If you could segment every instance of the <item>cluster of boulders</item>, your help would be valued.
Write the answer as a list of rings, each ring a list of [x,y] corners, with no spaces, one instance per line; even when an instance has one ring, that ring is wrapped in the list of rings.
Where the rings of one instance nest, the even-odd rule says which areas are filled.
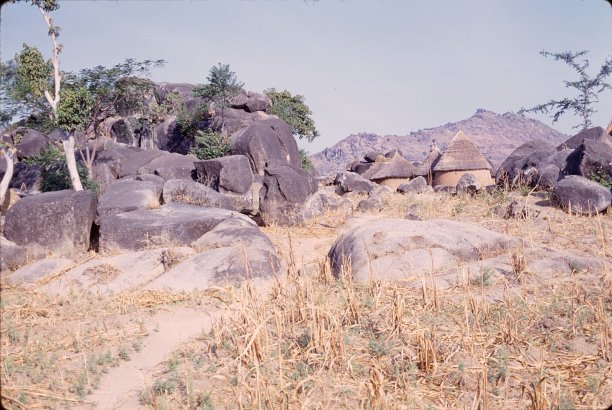
[[[584,130],[556,147],[543,141],[537,140],[526,143],[517,148],[502,164],[496,174],[496,183],[511,188],[523,186],[549,191],[553,194],[553,198],[560,206],[573,212],[588,214],[602,212],[610,206],[612,198],[610,190],[612,183],[612,137],[602,128],[597,127]]]
[[[193,246],[201,237],[229,220],[243,221],[252,232],[259,231],[257,225],[296,225],[330,210],[353,208],[351,203],[329,190],[319,190],[316,178],[302,169],[296,141],[288,125],[280,119],[264,112],[271,104],[263,94],[245,93],[233,99],[233,108],[225,108],[225,128],[238,128],[230,137],[230,155],[203,161],[193,156],[151,148],[144,150],[114,138],[101,144],[93,166],[93,177],[99,186],[98,196],[90,191],[75,192],[70,190],[40,194],[41,170],[37,167],[16,164],[11,193],[18,192],[23,198],[11,204],[4,218],[1,269],[22,265],[26,258],[35,259],[51,253],[55,255],[75,255],[93,249],[106,253],[142,250],[167,246]],[[37,138],[22,138],[22,146],[40,141],[23,156],[39,154],[49,141],[49,136],[31,131]],[[235,115],[239,110],[245,115]]]

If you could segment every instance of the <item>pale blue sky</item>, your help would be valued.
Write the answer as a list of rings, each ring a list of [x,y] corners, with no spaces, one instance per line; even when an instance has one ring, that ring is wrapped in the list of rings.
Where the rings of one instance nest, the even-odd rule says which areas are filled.
[[[218,62],[229,63],[247,89],[258,91],[271,87],[305,95],[322,136],[311,145],[301,141],[300,145],[314,153],[353,133],[402,134],[467,118],[479,107],[502,113],[567,95],[561,80],[576,78],[571,69],[562,63],[540,57],[538,51],[588,50],[593,74],[612,51],[612,16],[610,4],[602,0],[483,0],[423,1],[402,0],[338,1],[334,0],[306,1],[62,1],[60,9],[54,13],[56,23],[62,27],[62,69],[72,70],[99,65],[113,65],[127,58],[168,60],[166,66],[152,72],[153,81],[204,83],[209,69]],[[1,8],[0,48],[2,60],[12,59],[23,43],[34,44],[46,55],[50,56],[50,43],[42,17],[35,8],[26,4],[7,4]],[[608,92],[597,107],[594,123],[606,127],[612,113],[612,93]],[[553,127],[569,134],[579,119],[570,116]],[[549,118],[538,116],[546,123],[551,125]]]

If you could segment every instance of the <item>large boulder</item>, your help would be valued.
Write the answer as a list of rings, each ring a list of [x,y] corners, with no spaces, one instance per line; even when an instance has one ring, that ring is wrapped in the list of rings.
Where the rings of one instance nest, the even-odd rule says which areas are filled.
[[[607,134],[601,128],[601,133],[598,138],[585,139],[567,158],[567,164],[563,174],[570,175],[579,175],[587,178],[600,180],[612,184],[612,137]]]
[[[584,141],[594,139],[600,139],[604,136],[607,135],[605,130],[600,127],[594,127],[592,128],[584,129],[577,134],[571,137],[558,146],[557,148],[559,151],[567,149],[573,150],[577,148],[582,145]]]
[[[176,291],[190,291],[196,289],[205,289],[215,283],[271,276],[280,271],[280,263],[272,242],[257,227],[237,219],[231,219],[220,223],[195,241],[190,244],[198,253],[172,268],[148,285],[146,289],[168,289]]]
[[[245,194],[249,192],[253,183],[253,175],[248,158],[243,155],[232,155],[214,159],[195,162],[195,166],[198,181],[222,193],[228,193]]]
[[[393,280],[411,278],[419,278],[424,274],[429,276],[432,268],[435,271],[465,262],[482,260],[487,254],[494,254],[517,244],[516,239],[474,225],[447,220],[414,221],[403,219],[386,218],[377,220],[354,229],[337,239],[328,254],[334,275],[340,276],[343,271],[348,271],[357,280],[364,281],[371,279]]]
[[[552,144],[539,140],[532,140],[520,146],[509,155],[499,168],[496,174],[496,180],[497,184],[502,184],[507,183],[512,186],[522,184],[532,185],[538,182],[532,178],[537,175],[537,170],[544,166],[552,163],[556,160],[557,150]]]
[[[226,219],[235,218],[242,219],[249,223],[254,224],[249,218],[236,212],[215,208],[207,208],[198,206],[176,203],[166,204],[155,210],[140,210],[113,215],[103,219],[100,226],[100,250],[139,250],[156,247],[188,245]]]
[[[231,137],[231,155],[244,155],[249,159],[251,167],[254,173],[263,176],[266,165],[274,161],[287,163],[299,169],[301,163],[299,156],[297,144],[288,125],[283,121],[274,117],[255,122],[249,126],[235,133]]]
[[[555,201],[562,207],[569,210],[574,213],[587,214],[594,214],[604,211],[610,206],[612,199],[612,194],[609,189],[597,183],[580,176],[575,175],[571,175],[564,178],[557,183],[553,191]]]
[[[22,162],[14,164],[13,176],[9,183],[9,187],[29,192],[38,192],[42,189],[44,166],[35,164],[33,165],[27,165]]]
[[[265,168],[265,174],[263,180],[263,186],[260,193],[260,215],[264,224],[294,225],[303,222],[303,217],[301,213],[302,207],[310,195],[317,191],[318,185],[315,179],[308,173],[301,168],[280,161]]]
[[[156,159],[168,153],[158,150],[147,150],[132,149],[128,150],[125,150],[109,152],[109,156],[120,157],[116,160],[120,165],[118,173],[118,178],[123,178],[121,177],[138,175],[140,170],[143,169],[142,174],[150,173],[154,173],[154,169],[150,171],[144,167]]]
[[[456,192],[466,192],[472,194],[480,191],[482,187],[477,177],[470,173],[465,173],[459,180],[456,186]]]
[[[28,158],[40,154],[41,151],[47,147],[50,141],[46,135],[36,130],[29,128],[19,128],[13,132],[13,141],[18,140],[19,141],[16,145],[17,150],[16,155],[19,158]]]
[[[172,179],[165,182],[163,192],[163,199],[166,204],[176,202],[206,207],[221,208],[231,210],[236,210],[231,199],[209,187],[198,182],[179,179]]]
[[[308,220],[322,215],[328,212],[333,212],[350,213],[353,209],[352,203],[349,199],[341,197],[334,192],[332,192],[325,190],[320,190],[308,198],[302,207],[303,220]]]
[[[230,103],[233,108],[242,109],[250,113],[258,111],[266,111],[270,108],[271,104],[271,100],[267,95],[259,93],[253,92],[249,92],[245,93],[242,93],[236,96],[231,99]]]
[[[96,214],[96,195],[89,191],[82,191],[62,190],[64,191],[48,192],[23,198],[16,203],[7,211],[4,229],[4,234],[6,238],[26,248],[30,254],[38,256],[52,252],[57,255],[69,255],[74,253],[87,251],[89,247],[91,230]]]
[[[426,180],[423,176],[418,176],[407,183],[400,185],[397,189],[397,191],[404,194],[411,193],[415,194],[419,194],[433,190],[428,184]]]
[[[104,193],[100,196],[97,208],[98,221],[107,216],[130,211],[160,208],[160,195],[155,185],[151,182],[126,179],[114,182],[107,187]]]
[[[176,179],[195,180],[195,168],[194,163],[198,161],[198,158],[192,155],[183,155],[176,153],[167,153],[162,151],[162,155],[156,157],[149,162],[141,166],[138,170],[137,174],[155,174],[167,181],[171,179]]]
[[[339,194],[344,194],[349,192],[364,193],[368,193],[376,188],[377,184],[367,179],[356,173],[352,172],[342,172],[338,173],[335,179],[335,183],[337,186],[337,190]]]
[[[25,264],[27,255],[26,254],[26,249],[22,247],[0,235],[0,272],[8,270],[12,270],[17,268],[22,265]]]

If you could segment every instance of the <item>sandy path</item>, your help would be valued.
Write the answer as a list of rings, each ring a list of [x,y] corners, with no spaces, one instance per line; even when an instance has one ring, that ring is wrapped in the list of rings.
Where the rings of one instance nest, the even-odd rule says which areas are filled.
[[[138,395],[140,391],[153,382],[152,372],[155,367],[168,358],[170,353],[180,348],[184,343],[202,333],[210,330],[214,318],[222,312],[213,312],[203,309],[179,308],[170,312],[163,312],[144,320],[150,337],[145,338],[141,352],[131,354],[131,360],[126,362],[115,368],[111,368],[102,381],[99,388],[85,400],[96,403],[95,409],[132,409],[140,407]]]

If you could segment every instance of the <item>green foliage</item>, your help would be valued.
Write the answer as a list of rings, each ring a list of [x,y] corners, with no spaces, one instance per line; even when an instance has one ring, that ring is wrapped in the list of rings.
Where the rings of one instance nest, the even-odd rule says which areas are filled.
[[[44,91],[49,89],[49,83],[52,72],[52,68],[50,64],[45,61],[40,51],[34,46],[30,46],[24,43],[22,51],[15,56],[15,61],[17,65],[17,69],[15,73],[19,94],[25,97],[23,94],[32,94],[38,97],[44,96]]]
[[[602,165],[599,165],[589,176],[589,180],[596,182],[605,187],[609,189],[612,189],[612,180],[609,179]]]
[[[580,62],[576,61],[583,56],[589,51],[585,51],[553,53],[541,50],[540,54],[545,57],[552,57],[556,61],[560,61],[564,62],[574,69],[579,74],[579,79],[575,81],[564,81],[565,87],[576,90],[578,94],[576,97],[550,101],[528,109],[523,108],[517,113],[522,114],[529,112],[547,114],[552,111],[553,122],[557,121],[559,117],[568,111],[572,111],[576,115],[582,118],[582,122],[574,127],[585,129],[593,126],[590,119],[593,113],[598,112],[593,107],[599,100],[599,94],[612,88],[605,80],[612,72],[612,58],[608,57],[595,77],[591,77],[586,71],[589,65],[589,61],[585,59]]]
[[[300,149],[299,151],[299,155],[302,169],[303,169],[308,172],[309,172],[314,168],[312,163],[308,155],[310,154],[304,149]]]
[[[230,98],[238,94],[241,90],[244,84],[238,81],[235,73],[230,68],[229,64],[218,63],[218,65],[211,68],[207,78],[208,84],[194,89],[192,93],[196,96],[201,97],[207,100],[216,101],[226,104]]]
[[[228,154],[230,149],[229,141],[220,132],[210,131],[205,132],[198,129],[195,136],[195,145],[189,152],[202,160],[212,159],[224,156]]]
[[[207,79],[209,84],[193,89],[193,95],[202,98],[208,102],[212,102],[221,107],[221,116],[223,121],[225,108],[229,103],[230,99],[240,93],[243,83],[238,81],[237,77],[228,64],[223,64],[219,63],[211,68]]]
[[[187,110],[186,108],[182,107],[177,111],[176,126],[179,134],[186,138],[194,138],[199,128],[199,124],[205,121],[209,118],[209,107],[205,104],[201,104],[192,111]]]
[[[46,192],[63,190],[68,189],[72,189],[72,186],[64,154],[59,148],[53,145],[49,145],[46,149],[44,149],[37,155],[24,159],[23,163],[28,166],[42,166],[42,174],[41,191]],[[94,181],[88,178],[88,172],[81,164],[77,164],[77,170],[84,189],[97,193],[99,188],[98,184]]]
[[[88,124],[93,106],[93,97],[85,87],[62,87],[60,95],[60,102],[58,108],[58,125],[67,132],[71,133],[85,130]]]
[[[315,127],[314,121],[311,117],[312,113],[310,109],[304,102],[304,96],[300,95],[292,95],[286,90],[278,92],[274,88],[263,91],[271,100],[272,104],[269,113],[277,116],[285,121],[290,127],[293,134],[301,139],[304,138],[310,142],[320,135]]]

